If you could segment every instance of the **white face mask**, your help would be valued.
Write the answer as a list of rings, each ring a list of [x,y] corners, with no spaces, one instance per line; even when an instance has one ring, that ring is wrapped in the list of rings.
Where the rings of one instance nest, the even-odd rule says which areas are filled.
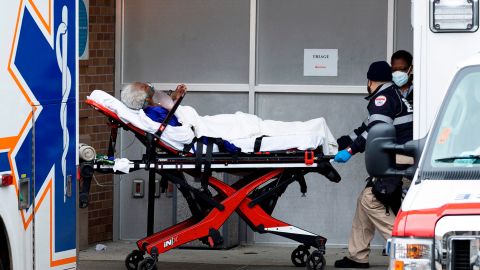
[[[396,71],[392,73],[392,80],[398,87],[402,87],[403,86],[408,82],[409,78],[409,74],[403,71]]]

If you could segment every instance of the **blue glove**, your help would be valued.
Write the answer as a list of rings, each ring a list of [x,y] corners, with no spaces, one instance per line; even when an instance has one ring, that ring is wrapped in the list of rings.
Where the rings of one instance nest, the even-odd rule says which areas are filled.
[[[343,150],[338,152],[335,156],[334,161],[341,163],[345,163],[351,158],[352,154],[351,154],[345,149]]]

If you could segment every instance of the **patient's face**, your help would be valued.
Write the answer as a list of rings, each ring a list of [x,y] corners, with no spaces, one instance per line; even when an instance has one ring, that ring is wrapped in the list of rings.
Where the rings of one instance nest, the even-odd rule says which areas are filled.
[[[148,95],[146,99],[146,103],[147,102],[149,106],[153,106],[155,105],[153,101],[153,96],[149,95]],[[147,94],[149,94],[148,92]]]
[[[154,89],[149,84],[143,83],[142,84],[138,86],[145,92],[146,92],[147,96],[146,101],[148,105],[149,106],[153,106],[155,105],[153,99],[153,97],[155,93]]]

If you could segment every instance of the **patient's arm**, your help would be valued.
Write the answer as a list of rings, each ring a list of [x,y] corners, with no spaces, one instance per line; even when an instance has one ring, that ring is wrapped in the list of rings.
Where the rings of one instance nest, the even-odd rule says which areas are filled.
[[[165,92],[161,91],[155,91],[155,93],[153,97],[153,102],[166,109],[169,111],[172,109],[177,98],[184,94],[187,90],[187,88],[185,84],[180,84],[172,94],[171,96],[167,95]]]
[[[172,93],[171,98],[175,101],[182,95],[187,91],[187,88],[185,84],[179,84],[176,88],[176,90]]]

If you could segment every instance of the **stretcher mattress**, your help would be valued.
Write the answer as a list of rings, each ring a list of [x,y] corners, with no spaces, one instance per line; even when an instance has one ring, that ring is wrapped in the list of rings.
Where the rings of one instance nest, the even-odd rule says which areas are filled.
[[[324,134],[332,136],[325,122],[323,129],[316,134],[314,133],[264,137],[261,144],[260,151],[278,151],[292,149],[304,150],[315,149],[321,146],[325,155],[331,155],[337,153],[337,147],[334,141],[326,139]],[[160,123],[153,121],[141,110],[133,110],[128,108],[120,101],[106,92],[99,90],[94,90],[87,98],[107,108],[118,115],[121,120],[128,124],[131,124],[149,133],[155,133],[160,126]],[[195,137],[193,130],[187,126],[167,126],[162,134],[161,139],[166,143],[181,151],[185,145],[190,144]],[[248,153],[253,152],[256,137],[231,140],[228,141],[242,149],[242,152]],[[214,146],[214,152],[218,152],[218,148]]]

